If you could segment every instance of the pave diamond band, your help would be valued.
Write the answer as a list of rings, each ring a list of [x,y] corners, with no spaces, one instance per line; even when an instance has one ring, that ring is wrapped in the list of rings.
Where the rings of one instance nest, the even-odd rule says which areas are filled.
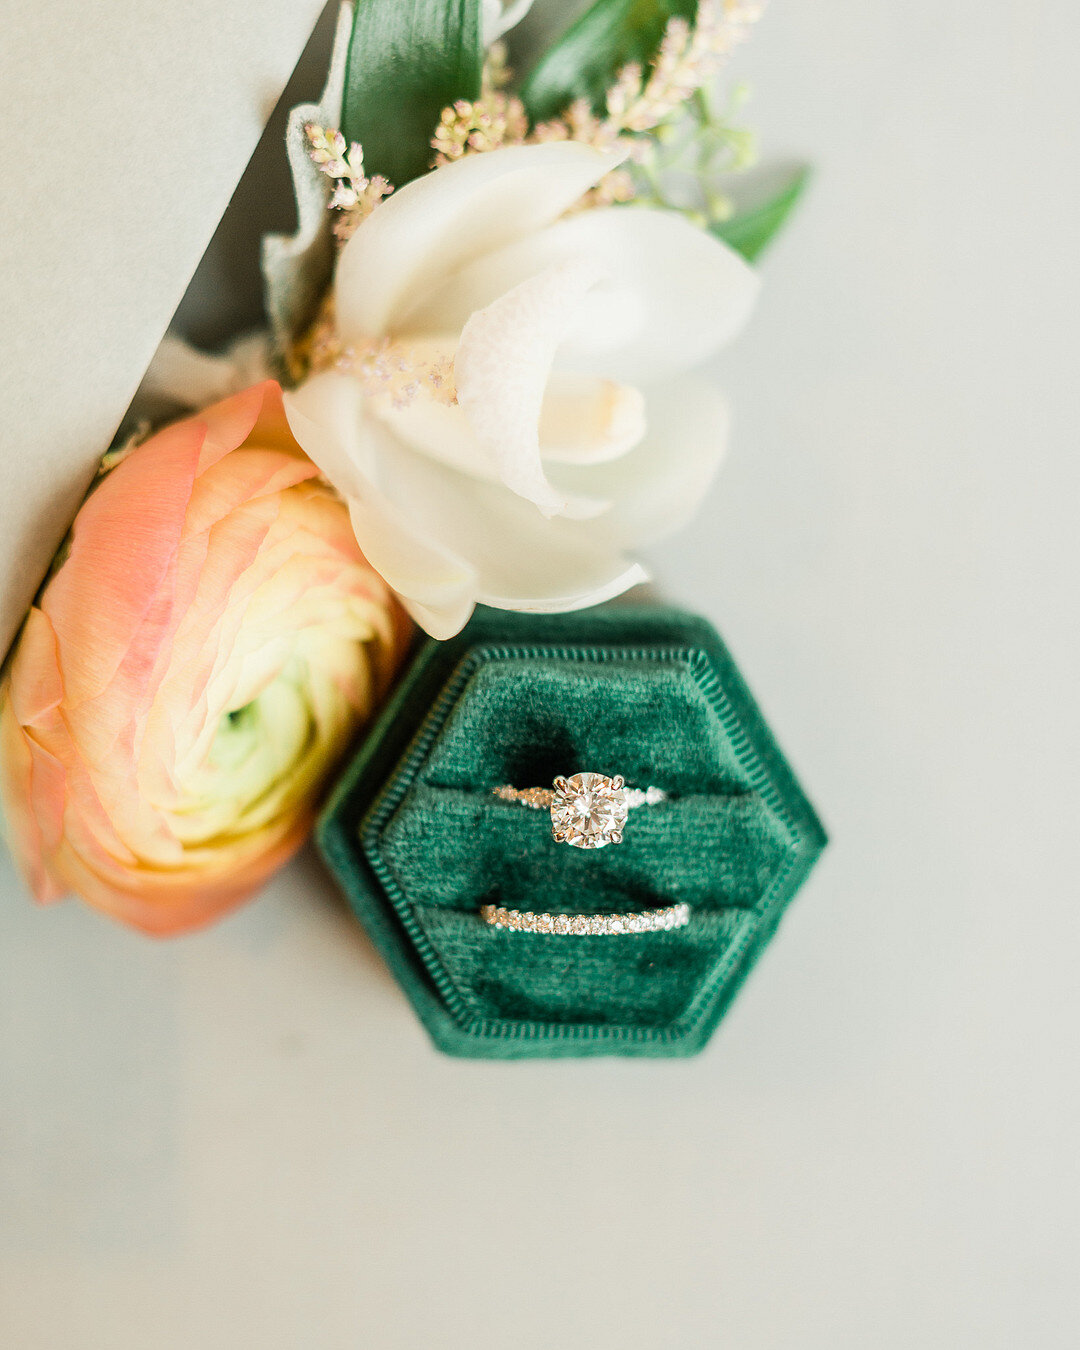
[[[654,805],[667,800],[667,793],[656,787],[628,788],[621,776],[609,777],[593,772],[581,772],[568,777],[557,776],[551,789],[536,787],[520,789],[507,785],[494,788],[492,793],[502,801],[520,804],[534,810],[550,810],[553,840],[581,848],[594,849],[622,841],[628,810],[648,805]]]
[[[678,903],[664,908],[617,914],[558,914],[525,912],[488,904],[481,906],[480,916],[484,923],[499,929],[554,935],[587,936],[627,935],[675,930],[689,924],[690,912],[688,904]]]

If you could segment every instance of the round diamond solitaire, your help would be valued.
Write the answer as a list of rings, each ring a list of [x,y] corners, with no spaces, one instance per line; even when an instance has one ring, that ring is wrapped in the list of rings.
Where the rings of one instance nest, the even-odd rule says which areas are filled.
[[[610,777],[589,771],[555,778],[553,788],[530,787],[521,789],[508,784],[493,788],[492,793],[500,801],[550,813],[552,836],[556,842],[569,844],[577,848],[594,849],[621,842],[628,812],[641,807],[654,806],[669,800],[666,791],[657,787],[627,787],[621,775]]]
[[[624,779],[618,776],[611,778],[596,773],[586,772],[555,779],[550,809],[553,839],[557,842],[564,842],[579,848],[594,849],[622,841],[628,810]]]

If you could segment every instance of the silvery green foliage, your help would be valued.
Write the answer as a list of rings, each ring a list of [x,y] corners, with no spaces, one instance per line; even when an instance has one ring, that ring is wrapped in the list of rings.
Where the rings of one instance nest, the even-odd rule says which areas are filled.
[[[266,235],[262,247],[262,267],[265,283],[265,303],[278,356],[315,317],[318,305],[330,282],[333,262],[333,244],[330,213],[327,208],[331,187],[328,179],[311,160],[304,127],[312,122],[331,127],[340,126],[346,63],[354,16],[353,6],[346,1],[340,8],[327,81],[319,102],[299,105],[290,111],[286,133],[286,146],[297,206],[298,229],[294,235]]]

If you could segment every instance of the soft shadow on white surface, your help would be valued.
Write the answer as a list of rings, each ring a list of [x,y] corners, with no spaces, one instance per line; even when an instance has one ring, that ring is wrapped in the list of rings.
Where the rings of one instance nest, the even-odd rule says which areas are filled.
[[[5,1344],[37,1350],[357,1350],[551,1350],[1073,1350],[1078,1322],[1076,863],[1078,476],[1075,359],[1078,92],[1071,60],[1080,36],[1075,13],[961,3],[953,6],[774,6],[738,62],[767,153],[813,158],[820,167],[804,208],[766,262],[763,303],[746,337],[717,367],[736,409],[732,454],[708,512],[655,560],[666,592],[716,620],[833,833],[833,844],[706,1054],[691,1062],[469,1063],[439,1057],[313,857],[302,857],[253,905],[203,935],[155,945],[72,907],[36,913],[0,872],[3,1129],[0,1326]]]
[[[133,934],[119,933],[79,906],[36,909],[19,890],[6,853],[0,856],[0,1175],[0,1257],[32,1256],[40,1260],[117,1259],[143,1250],[176,1251],[182,1206],[179,1169],[180,1043],[177,1021],[177,950],[143,945]]]

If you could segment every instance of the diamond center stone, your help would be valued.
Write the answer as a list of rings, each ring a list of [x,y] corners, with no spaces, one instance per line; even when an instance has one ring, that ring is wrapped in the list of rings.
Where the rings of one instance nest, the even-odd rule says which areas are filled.
[[[598,848],[621,841],[628,810],[625,790],[612,779],[596,773],[579,773],[556,782],[551,807],[552,832],[556,840],[581,848]]]

